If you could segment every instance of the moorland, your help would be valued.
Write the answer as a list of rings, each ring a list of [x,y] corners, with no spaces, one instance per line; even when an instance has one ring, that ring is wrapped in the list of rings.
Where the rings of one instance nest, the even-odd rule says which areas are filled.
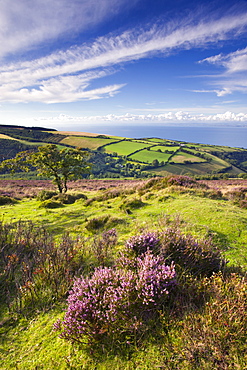
[[[119,178],[95,178],[101,173],[69,183],[67,194],[57,194],[56,189],[49,179],[38,180],[34,175],[27,179],[20,174],[14,179],[5,174],[0,180],[0,242],[1,248],[0,271],[0,369],[141,369],[233,369],[246,369],[247,297],[246,285],[247,245],[247,181],[245,177],[245,149],[204,146],[203,153],[200,144],[174,143],[165,149],[164,140],[152,139],[125,140],[96,136],[87,137],[87,147],[109,157],[106,161],[121,159],[125,167],[110,166],[106,168],[118,168]],[[3,140],[15,142],[21,147],[14,153],[9,145],[9,157],[30,145],[27,133],[15,134],[5,131]],[[83,147],[81,135],[69,135],[43,130],[44,138],[57,135],[58,145],[63,141],[75,140],[67,145]],[[141,166],[149,166],[144,177],[134,168],[138,175],[130,177],[129,155]],[[40,140],[40,135],[33,132],[31,145],[49,142]],[[224,173],[207,168],[217,163],[227,169]],[[185,175],[190,167],[196,169],[197,176]],[[198,178],[198,170],[207,167],[203,178]],[[191,160],[193,150],[196,158],[194,163],[184,163]],[[184,147],[191,152],[181,151]],[[145,164],[139,161],[145,157]]]

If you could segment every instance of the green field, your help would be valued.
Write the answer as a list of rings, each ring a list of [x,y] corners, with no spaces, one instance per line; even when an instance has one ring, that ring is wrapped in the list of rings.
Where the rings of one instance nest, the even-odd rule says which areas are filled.
[[[129,156],[129,158],[135,160],[144,162],[149,163],[151,163],[154,162],[152,161],[157,159],[160,163],[162,161],[167,162],[171,155],[172,154],[169,154],[157,152],[153,150],[143,150],[141,151]]]
[[[96,149],[99,147],[112,142],[114,142],[117,140],[114,138],[101,138],[97,137],[81,136],[69,136],[65,138],[60,142],[63,144],[69,145],[77,147],[87,148],[95,150]]]
[[[230,175],[246,174],[247,150],[242,148],[231,148],[223,146],[175,141],[157,138],[136,138],[134,139],[80,132],[75,132],[35,130],[31,128],[3,126],[2,130],[0,124],[0,133],[2,142],[0,150],[0,160],[10,158],[26,148],[21,146],[19,143],[32,146],[44,145],[48,142],[63,146],[76,147],[82,148],[91,152],[92,170],[92,177],[97,178],[107,177],[112,178],[132,177],[145,178],[152,176],[153,174],[164,175],[168,173],[199,175],[208,175],[217,173],[221,174],[226,172]],[[143,163],[142,168],[133,168],[128,163],[128,158]],[[165,168],[154,166],[151,169],[152,162],[157,159],[160,162],[168,163]],[[170,153],[164,153],[165,151],[176,152],[180,147],[182,151],[171,157]],[[9,150],[10,143],[6,139],[12,139],[11,150]],[[192,154],[200,153],[201,157]],[[113,153],[115,159],[111,158]]]
[[[150,149],[150,150],[157,151],[162,150],[160,151],[165,152],[167,150],[173,152],[177,151],[180,147],[178,146],[170,146],[162,145],[159,145],[155,146],[151,148]]]
[[[127,140],[125,140],[118,143],[113,144],[105,146],[105,150],[107,153],[111,153],[115,152],[123,156],[127,156],[136,151],[151,146],[152,144]]]
[[[195,156],[191,154],[180,151],[178,151],[172,158],[172,162],[177,163],[184,163],[184,162],[189,160],[190,161],[193,163],[194,162],[205,162],[205,159]]]

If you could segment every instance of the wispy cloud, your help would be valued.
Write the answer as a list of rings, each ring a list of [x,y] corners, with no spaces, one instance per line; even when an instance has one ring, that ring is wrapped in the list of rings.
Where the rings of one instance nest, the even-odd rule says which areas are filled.
[[[202,62],[206,62],[222,66],[226,69],[226,73],[230,74],[245,71],[247,71],[247,46],[246,48],[239,50],[236,51],[225,55],[221,53],[221,54],[215,56],[209,57],[201,61],[202,64]]]
[[[87,99],[97,99],[114,95],[122,88],[124,84],[117,84],[94,89],[90,89],[91,80],[103,78],[110,73],[114,73],[117,66],[127,62],[132,61],[162,53],[164,56],[181,49],[189,49],[197,47],[205,47],[210,44],[240,35],[247,28],[247,14],[242,13],[237,15],[218,18],[209,17],[203,21],[187,18],[179,23],[171,22],[164,25],[159,24],[154,25],[150,28],[139,30],[133,29],[118,35],[110,35],[98,38],[92,44],[84,44],[78,47],[55,53],[48,56],[30,61],[19,62],[0,67],[0,101],[19,102],[41,102],[46,103],[69,102]],[[217,93],[224,95],[224,88]],[[110,3],[106,0],[102,3]]]
[[[80,31],[88,30],[115,15],[124,7],[131,7],[139,0],[134,0],[130,2],[126,0],[53,0],[18,0],[13,0],[10,4],[9,0],[1,0],[0,5],[0,22],[1,26],[0,31],[0,58],[12,53],[27,51],[44,42],[48,42],[65,35],[69,36]]]
[[[247,67],[247,47],[225,55],[224,54],[220,54],[206,58],[199,63],[208,63],[213,64],[217,66],[223,67],[224,71],[218,75],[214,76],[214,81],[211,81],[213,85],[220,87],[220,90],[211,90],[211,92],[214,91],[218,96],[222,96],[233,93],[235,91],[247,93],[247,79],[246,75]]]

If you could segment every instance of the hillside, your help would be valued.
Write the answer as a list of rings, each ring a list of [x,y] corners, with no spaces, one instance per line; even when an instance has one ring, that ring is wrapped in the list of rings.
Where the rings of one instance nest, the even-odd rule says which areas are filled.
[[[80,133],[51,131],[40,128],[29,128],[5,126],[0,126],[0,160],[6,159],[15,156],[17,152],[28,149],[32,150],[39,145],[44,145],[44,143],[55,143],[62,146],[76,147],[80,147],[89,152],[91,156],[90,160],[93,164],[91,178],[115,178],[128,177],[141,178],[157,176],[164,176],[168,174],[175,174],[182,175],[186,174],[198,176],[218,174],[228,174],[235,177],[241,174],[247,173],[247,149],[236,148],[181,142],[155,138],[138,138],[134,139],[92,134]]]
[[[247,179],[196,181],[184,175],[146,180],[80,180],[70,183],[68,195],[56,195],[51,181],[0,180],[0,193],[2,221],[0,225],[1,256],[0,265],[0,370],[67,369],[96,369],[141,370],[158,368],[180,370],[237,369],[244,370],[247,358],[246,345],[247,314],[246,306],[247,190]],[[76,303],[79,316],[79,306],[83,302],[92,315],[106,314],[103,319],[92,319],[88,316],[85,326],[80,329],[82,334],[73,339],[69,333],[62,339],[53,328],[58,319],[63,320],[68,304],[66,300],[75,278],[84,276],[80,283],[89,284],[91,290],[97,288],[93,295],[83,298],[83,292]],[[166,293],[161,294],[162,276],[173,276],[171,261],[175,261],[176,281],[165,282]],[[141,297],[148,297],[153,304],[140,302]],[[129,289],[129,276],[136,281]],[[152,290],[149,279],[149,272],[152,277]],[[118,291],[118,299],[113,298]],[[99,297],[96,292],[103,292]],[[166,264],[162,266],[163,257]]]

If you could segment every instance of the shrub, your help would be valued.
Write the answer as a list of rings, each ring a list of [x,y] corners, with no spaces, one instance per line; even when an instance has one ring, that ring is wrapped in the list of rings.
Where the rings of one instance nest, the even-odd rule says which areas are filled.
[[[78,199],[87,199],[87,196],[81,193],[73,194],[67,194],[69,193],[61,194],[56,193],[58,192],[47,190],[43,190],[37,195],[37,199],[43,202],[44,201],[52,199],[53,200],[58,201],[63,204],[72,204]]]
[[[159,247],[160,247],[160,238],[157,232],[149,232],[142,234],[133,236],[126,242],[126,246],[129,250],[133,250],[134,251],[136,255],[140,255],[148,250],[155,251],[157,252]]]
[[[64,298],[68,290],[72,285],[74,276],[80,273],[83,266],[83,258],[82,249],[83,241],[73,240],[67,234],[63,236],[60,242],[55,243],[53,239],[45,229],[41,227],[36,227],[32,222],[19,222],[15,224],[4,224],[0,223],[0,245],[2,246],[0,264],[0,298],[4,300],[8,305],[11,311],[29,315],[38,309],[42,309],[50,307],[59,299]]]
[[[65,193],[66,194],[61,193],[63,194],[58,194],[51,199],[59,202],[63,204],[72,204],[76,201],[76,197],[73,195]]]
[[[93,232],[97,231],[105,226],[108,221],[110,217],[109,215],[105,215],[107,216],[102,216],[97,218],[93,218],[87,221],[85,227],[88,231]]]
[[[241,200],[239,203],[240,208],[247,209],[247,199],[243,199],[245,200]]]
[[[64,321],[59,321],[55,324],[55,328],[61,331],[61,337],[74,342],[76,341],[83,342],[86,335],[90,344],[101,341],[105,337],[115,339],[122,337],[126,342],[126,337],[136,337],[141,332],[146,329],[151,319],[158,314],[158,311],[169,293],[171,286],[175,284],[175,270],[173,265],[167,267],[162,257],[156,257],[148,252],[141,257],[138,257],[135,261],[135,270],[130,269],[131,264],[127,264],[127,268],[111,268],[101,267],[95,270],[91,277],[83,277],[75,280],[74,285],[69,295],[68,302],[68,309],[66,313]]]
[[[140,200],[142,199],[138,199],[136,198],[134,199],[129,199],[128,201],[128,199],[123,203],[121,204],[120,209],[127,211],[126,210],[138,209],[144,206],[146,204]]]
[[[86,200],[85,201],[84,205],[86,206],[90,206],[93,202],[97,200],[97,198],[95,197],[91,198],[90,198]]]
[[[198,241],[190,235],[184,235],[175,227],[169,227],[161,235],[161,245],[160,252],[165,258],[178,264],[182,269],[192,273],[193,275],[198,276],[200,275],[209,276],[216,272],[220,271],[225,266],[226,262],[221,256],[220,251],[217,250],[212,243],[211,239],[206,239]]]
[[[190,235],[183,235],[179,229],[175,226],[166,228],[163,232],[149,232],[131,237],[126,243],[127,249],[134,251],[135,255],[140,255],[148,250],[150,250],[157,254],[161,254],[166,260],[171,262],[174,261],[176,265],[179,265],[181,270],[189,272],[196,276],[203,275],[209,276],[213,273],[221,270],[225,266],[226,262],[221,256],[220,252],[213,246],[211,239],[197,241]]]
[[[109,260],[111,256],[113,247],[116,245],[117,241],[117,233],[115,228],[113,228],[109,230],[104,232],[98,237],[94,238],[92,245],[92,250],[97,259],[99,265],[103,266],[108,262],[109,264]]]
[[[77,193],[73,195],[76,199],[77,200],[82,199],[87,200],[88,198],[85,194],[81,193]]]
[[[49,200],[46,200],[40,203],[39,207],[42,208],[52,209],[61,207],[64,205],[59,201],[51,199],[47,199]]]
[[[168,186],[174,185],[178,186],[189,187],[194,187],[198,186],[198,183],[193,179],[188,176],[176,175],[178,176],[173,176],[169,178],[168,178],[167,182]]]
[[[57,193],[57,192],[49,190],[42,190],[42,191],[38,193],[37,198],[40,201],[44,201],[50,199],[58,194]]]
[[[0,206],[3,205],[9,204],[13,204],[17,202],[14,198],[8,196],[0,195]]]
[[[180,362],[183,361],[184,368],[197,369],[245,369],[247,353],[246,346],[247,318],[246,307],[247,294],[246,285],[246,278],[234,274],[224,279],[221,274],[215,274],[210,279],[204,280],[204,285],[212,290],[211,299],[207,303],[203,311],[199,311],[191,312],[179,325],[179,336],[183,350],[181,351]]]
[[[234,202],[235,204],[239,204],[242,201],[246,199],[247,189],[247,188],[236,188],[226,193],[226,197],[230,200]]]
[[[160,184],[162,180],[159,178],[152,178],[144,182],[144,184],[142,184],[138,187],[137,188],[139,194],[141,195],[145,194],[146,190],[149,189],[154,188],[155,185]]]

